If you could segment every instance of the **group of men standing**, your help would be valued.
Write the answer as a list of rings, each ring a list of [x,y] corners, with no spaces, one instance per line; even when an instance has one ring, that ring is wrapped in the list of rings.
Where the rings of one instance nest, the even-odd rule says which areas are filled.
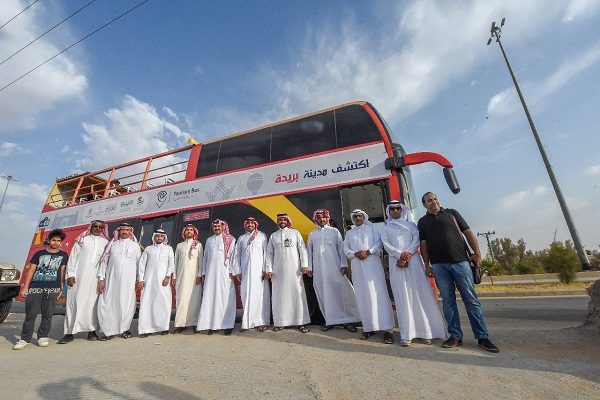
[[[357,332],[357,325],[362,324],[361,339],[365,340],[382,331],[384,343],[393,344],[394,314],[380,254],[384,247],[389,256],[389,279],[394,299],[402,346],[409,346],[413,340],[431,345],[432,339],[444,339],[443,347],[455,347],[463,342],[454,293],[455,286],[465,301],[473,331],[481,347],[494,352],[499,351],[489,340],[481,306],[474,291],[470,269],[465,253],[464,234],[475,251],[474,261],[479,263],[481,258],[476,241],[464,219],[454,210],[441,208],[434,193],[426,193],[422,200],[428,211],[417,225],[409,220],[406,205],[394,200],[386,208],[387,220],[381,232],[370,222],[367,213],[358,209],[351,212],[352,227],[343,240],[339,231],[331,226],[329,211],[324,209],[315,210],[313,217],[316,227],[309,235],[306,245],[287,214],[277,214],[277,230],[267,239],[254,218],[244,220],[245,233],[236,240],[230,233],[227,222],[218,219],[212,222],[213,235],[207,239],[204,248],[198,240],[198,230],[192,225],[185,226],[175,252],[167,243],[166,233],[160,229],[153,232],[153,244],[141,251],[130,224],[120,224],[109,241],[106,223],[95,221],[78,237],[68,260],[66,279],[69,288],[62,344],[69,343],[77,332],[88,332],[88,340],[97,340],[96,330],[103,332],[102,340],[109,340],[118,335],[124,338],[131,337],[130,327],[134,314],[137,289],[141,291],[138,331],[140,338],[154,333],[168,334],[172,302],[170,285],[175,286],[176,300],[175,334],[189,327],[211,334],[219,330],[229,336],[234,326],[236,313],[235,281],[239,282],[244,311],[240,331],[254,328],[262,332],[270,325],[271,311],[275,332],[291,326],[307,334],[310,319],[303,276],[312,276],[314,289],[325,323],[320,329],[325,332],[339,325],[351,332]],[[444,315],[448,324],[448,334],[427,275],[434,273],[442,295]],[[348,258],[351,265],[352,283],[349,278]]]

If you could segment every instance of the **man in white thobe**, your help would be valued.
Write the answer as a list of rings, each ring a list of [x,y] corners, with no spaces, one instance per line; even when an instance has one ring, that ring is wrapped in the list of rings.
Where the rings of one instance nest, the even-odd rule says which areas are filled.
[[[244,221],[244,230],[247,232],[238,238],[235,252],[234,273],[241,282],[240,286],[241,298],[244,310],[242,320],[241,331],[257,327],[260,332],[265,331],[270,321],[270,293],[268,281],[264,279],[265,255],[267,244],[267,238],[265,234],[258,229],[259,225],[255,218],[249,217]]]
[[[202,295],[202,286],[200,282],[203,253],[203,249],[202,245],[199,241],[199,232],[195,226],[189,224],[184,227],[182,234],[184,241],[178,244],[175,251],[175,270],[172,277],[172,283],[175,287],[176,291],[176,305],[175,328],[173,333],[177,334],[182,332],[189,326],[195,327],[198,319]]]
[[[357,302],[363,326],[363,331],[359,338],[366,340],[378,331],[384,331],[384,344],[394,344],[392,332],[394,325],[393,311],[388,291],[383,268],[380,258],[382,244],[379,232],[369,220],[367,213],[357,208],[351,214],[353,228],[347,232],[344,241],[344,253],[351,261],[353,281]]]
[[[133,227],[127,223],[123,223],[114,231],[112,240],[108,243],[101,260],[98,272],[98,318],[100,329],[104,335],[100,340],[109,340],[120,334],[123,339],[131,338],[130,326],[135,312],[136,300],[135,288],[138,262],[141,255],[140,247],[133,233]]]
[[[138,269],[138,288],[141,292],[140,307],[138,321],[138,333],[140,337],[146,337],[155,332],[160,332],[162,336],[168,334],[172,305],[172,290],[169,284],[171,276],[174,270],[174,253],[172,247],[166,243],[167,236],[164,230],[158,228],[153,235],[153,244],[145,248],[140,259]]]
[[[209,335],[218,330],[222,330],[224,335],[230,335],[235,324],[236,308],[236,301],[233,270],[232,266],[235,248],[235,238],[229,234],[228,223],[217,218],[212,224],[214,235],[208,238],[205,245],[202,266],[203,297],[200,309],[196,331],[206,331]]]
[[[91,222],[90,226],[78,236],[71,251],[67,265],[67,284],[69,288],[67,296],[64,326],[64,337],[59,340],[58,344],[65,344],[73,341],[75,333],[88,331],[87,340],[99,340],[95,331],[98,330],[97,307],[98,294],[97,289],[97,276],[100,259],[108,242],[108,232],[106,224],[102,221],[96,220]]]
[[[394,297],[401,339],[400,345],[405,347],[410,345],[414,338],[425,344],[431,344],[431,339],[437,338],[446,339],[447,335],[442,316],[439,309],[437,300],[426,276],[423,261],[417,251],[420,243],[418,229],[415,223],[408,220],[408,210],[406,206],[398,201],[393,201],[387,206],[386,213],[388,218],[381,235],[382,243],[389,256],[389,270],[390,282]]]
[[[291,221],[287,214],[277,214],[277,221],[279,230],[271,234],[267,247],[265,270],[272,283],[272,308],[275,332],[289,326],[297,326],[302,333],[310,332],[305,325],[310,323],[310,318],[303,279],[303,275],[308,274],[308,258],[304,242],[300,232],[292,228]]]
[[[347,260],[343,251],[343,240],[339,231],[329,225],[330,215],[329,211],[325,209],[320,209],[314,212],[313,219],[318,226],[309,235],[307,242],[308,268],[313,277],[313,285],[320,308],[326,323],[321,327],[321,331],[328,331],[336,325],[343,325],[349,332],[357,332],[356,324],[360,319],[353,286],[348,279],[348,269]]]

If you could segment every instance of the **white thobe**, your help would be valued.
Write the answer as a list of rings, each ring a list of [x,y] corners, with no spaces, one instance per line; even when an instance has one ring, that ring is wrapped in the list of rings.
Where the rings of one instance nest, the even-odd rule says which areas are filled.
[[[169,331],[169,326],[172,307],[172,290],[170,284],[163,286],[162,283],[165,278],[170,276],[174,270],[174,253],[172,247],[166,244],[162,243],[146,247],[140,259],[138,269],[138,281],[144,282],[144,287],[141,294],[139,315],[138,322],[138,334],[144,334],[165,331]]]
[[[225,253],[223,235],[214,235],[208,238],[204,249],[204,253],[202,265],[202,275],[204,279],[203,295],[196,330],[212,330],[231,329],[234,327],[236,312],[236,305],[235,286],[229,275],[234,273],[231,266],[235,250],[235,238],[232,242],[228,252],[228,259],[225,264]]]
[[[384,273],[379,254],[382,247],[380,235],[376,228],[371,224],[365,223],[348,231],[344,240],[344,253],[351,260],[353,283],[364,332],[368,332],[394,329],[393,311]],[[369,250],[371,254],[363,261],[355,257],[354,253],[363,250]]]
[[[196,277],[200,277],[202,264],[203,250],[202,244],[198,243],[196,247],[190,249],[194,239],[188,239],[183,242],[178,244],[175,253],[175,270],[172,277],[176,280],[176,313],[174,327],[181,327],[193,326],[197,323],[202,297],[202,285],[195,285]]]
[[[272,308],[274,324],[276,327],[295,326],[304,325],[310,323],[310,315],[308,309],[301,267],[308,267],[307,254],[303,238],[297,230],[290,228],[283,228],[271,234],[267,247],[265,268],[265,272],[272,272]]]
[[[241,297],[242,303],[244,308],[241,329],[250,329],[258,326],[269,325],[270,321],[270,293],[268,281],[262,278],[265,264],[265,254],[267,246],[267,236],[260,231],[249,245],[251,233],[246,233],[239,238],[236,245],[234,268],[234,274],[242,276],[240,287]]]
[[[312,272],[313,278],[313,285],[320,308],[327,325],[346,324],[360,321],[360,319],[353,286],[346,276],[341,275],[340,269],[347,266],[347,261],[343,251],[343,242],[340,232],[335,228],[325,224],[324,228],[318,227],[310,233],[307,241],[308,267]]]
[[[394,224],[387,224],[383,230],[381,236],[383,244],[389,256],[389,270],[390,282],[394,297],[401,339],[410,340],[417,338],[427,339],[440,338],[445,339],[447,335],[442,316],[440,312],[437,300],[426,276],[423,262],[417,251],[419,244],[419,232],[415,223],[408,221],[401,221],[401,226]],[[412,257],[407,268],[400,268],[396,266],[402,252],[412,253]]]
[[[97,288],[97,278],[99,262],[108,240],[102,236],[88,235],[84,237],[82,244],[75,243],[71,251],[67,265],[67,278],[74,277],[76,282],[72,287],[68,288],[66,306],[64,325],[64,334],[75,334],[79,332],[90,332],[98,329],[97,306],[98,295]]]
[[[98,319],[101,331],[108,336],[117,335],[129,330],[134,315],[136,303],[136,296],[135,287],[138,261],[141,255],[139,244],[131,239],[120,239],[113,243],[107,261],[101,263],[98,273],[98,278],[105,281],[105,289],[103,294],[99,295],[98,302]]]

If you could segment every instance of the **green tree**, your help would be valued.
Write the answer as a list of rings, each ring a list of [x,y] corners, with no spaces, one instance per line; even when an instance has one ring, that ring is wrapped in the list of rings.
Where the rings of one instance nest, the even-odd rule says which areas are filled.
[[[492,276],[496,276],[501,275],[504,271],[504,270],[501,264],[497,261],[495,261],[490,258],[486,258],[482,260],[481,265],[482,272],[487,275]]]
[[[563,242],[555,241],[550,244],[550,248],[546,253],[542,255],[542,261],[547,271],[552,271],[558,273],[560,281],[568,284],[575,280],[577,272],[581,271],[581,266],[576,252],[571,242],[567,241]]]

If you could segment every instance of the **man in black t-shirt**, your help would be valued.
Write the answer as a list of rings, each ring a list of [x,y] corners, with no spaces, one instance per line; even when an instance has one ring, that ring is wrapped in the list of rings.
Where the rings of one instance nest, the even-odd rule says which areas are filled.
[[[62,291],[66,264],[69,256],[64,251],[60,250],[60,246],[65,237],[65,233],[60,228],[50,232],[47,238],[48,242],[47,248],[36,252],[32,257],[25,271],[26,275],[19,294],[25,298],[26,314],[21,333],[21,339],[13,346],[13,350],[21,350],[31,342],[36,317],[40,312],[43,316],[38,329],[38,347],[47,347],[49,343],[49,334],[56,301]]]
[[[479,346],[490,352],[500,351],[489,339],[482,307],[475,291],[472,273],[467,252],[467,246],[462,235],[466,237],[474,253],[471,259],[478,267],[481,261],[481,255],[476,237],[460,214],[455,210],[442,208],[435,194],[427,191],[422,198],[422,202],[427,210],[427,214],[419,219],[418,226],[421,243],[421,252],[425,265],[427,273],[435,275],[436,283],[442,296],[444,316],[448,325],[449,338],[441,346],[445,348],[451,348],[461,345],[463,335],[456,301],[455,290],[458,289],[466,309],[474,335],[478,342]]]

